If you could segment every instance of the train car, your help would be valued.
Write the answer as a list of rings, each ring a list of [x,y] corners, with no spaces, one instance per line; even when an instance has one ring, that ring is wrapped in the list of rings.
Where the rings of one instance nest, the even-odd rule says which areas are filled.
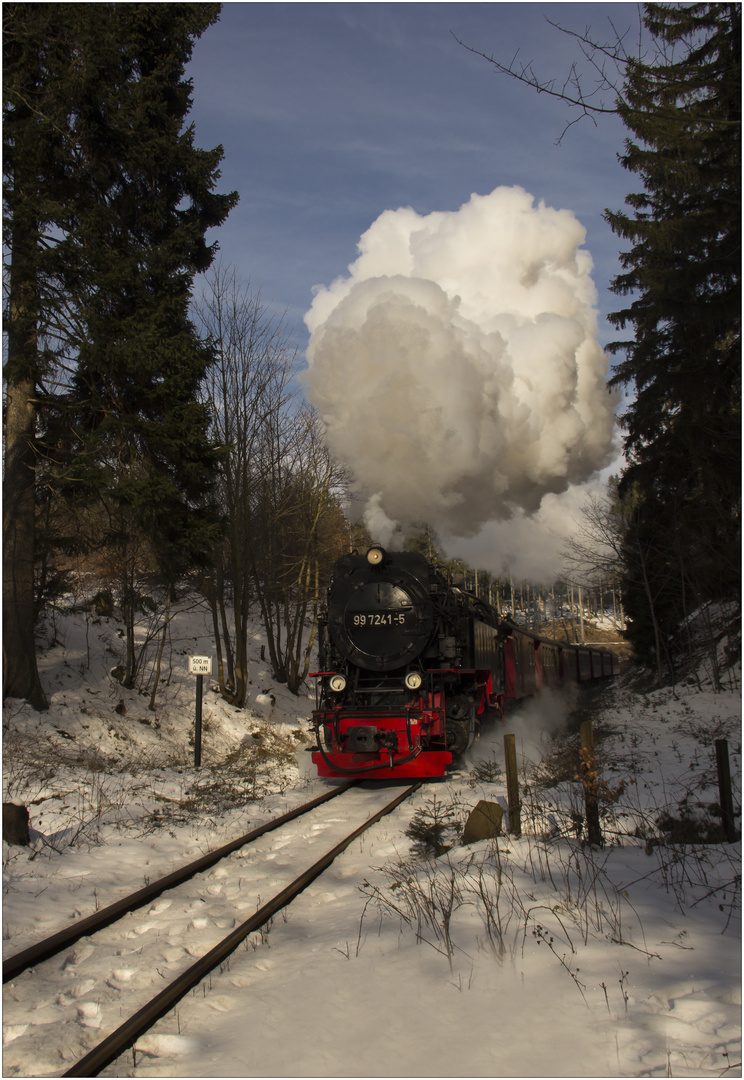
[[[543,640],[540,646],[542,677],[541,685],[550,688],[559,686],[561,682],[561,648],[559,643],[551,641]]]
[[[545,685],[556,686],[567,679],[582,681],[593,677],[591,651],[573,645],[565,658],[563,648],[500,618],[496,610],[472,594],[452,586],[430,562],[416,552],[388,552],[376,544],[364,555],[353,553],[342,557],[335,564],[319,629],[319,670],[311,674],[317,679],[317,699],[313,719],[317,743],[311,754],[320,776],[385,779],[440,776],[471,744],[485,710],[503,717],[507,703],[532,695]]]
[[[540,639],[535,635],[507,621],[501,620],[500,630],[505,656],[506,682],[506,699],[516,699],[531,696],[542,686],[542,666],[540,652]]]
[[[560,682],[566,684],[579,681],[578,658],[578,654],[576,646],[563,643],[560,649]]]
[[[616,654],[606,650],[601,651],[602,665],[602,677],[611,677],[619,673],[619,660]]]

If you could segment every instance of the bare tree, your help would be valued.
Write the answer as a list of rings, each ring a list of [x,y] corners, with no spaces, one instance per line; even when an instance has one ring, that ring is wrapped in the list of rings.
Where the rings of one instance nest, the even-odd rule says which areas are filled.
[[[612,478],[606,494],[589,498],[582,509],[577,530],[562,553],[566,578],[594,586],[600,581],[606,582],[614,589],[620,589],[623,577],[638,582],[644,595],[653,632],[658,683],[662,686],[664,662],[672,670],[671,660],[662,635],[657,612],[659,598],[668,584],[667,578],[660,579],[648,538],[640,527],[638,509],[631,494],[621,499],[617,491],[617,481]]]
[[[562,552],[563,570],[567,579],[593,585],[603,581],[614,585],[618,583],[622,567],[622,556],[624,517],[622,507],[615,489],[614,493],[607,492],[589,497],[581,509],[576,531]]]
[[[293,399],[298,353],[294,332],[284,315],[273,312],[257,292],[242,282],[235,269],[218,266],[212,270],[193,312],[203,333],[214,341],[218,358],[206,377],[206,394],[213,416],[213,432],[224,451],[218,494],[226,525],[225,541],[214,554],[213,570],[205,576],[204,591],[212,612],[220,691],[225,699],[239,708],[244,704],[248,685],[247,644],[252,595],[257,500],[266,483],[267,456],[265,452],[267,433],[285,422]]]
[[[337,551],[344,524],[335,494],[343,477],[325,447],[317,413],[303,402],[295,378],[299,366],[295,332],[284,316],[274,312],[231,269],[215,268],[195,312],[203,332],[215,342],[218,358],[207,379],[207,392],[217,438],[224,453],[218,496],[226,524],[226,538],[215,555],[212,571],[205,577],[204,592],[212,611],[220,692],[232,704],[240,708],[245,702],[248,683],[248,628],[253,607],[258,607],[265,628],[273,677],[297,694],[307,674],[316,627],[321,578]]]
[[[262,471],[264,482],[262,495],[257,509],[260,531],[253,544],[254,582],[266,632],[274,677],[297,694],[307,674],[316,631],[321,582],[345,540],[345,526],[336,495],[345,477],[325,446],[320,420],[314,409],[303,403],[296,413],[284,418],[276,417],[277,424],[266,431],[266,466]]]

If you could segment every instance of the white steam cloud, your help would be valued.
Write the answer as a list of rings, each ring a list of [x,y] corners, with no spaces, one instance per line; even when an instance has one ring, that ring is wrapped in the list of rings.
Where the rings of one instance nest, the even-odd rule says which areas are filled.
[[[450,537],[476,537],[486,524],[537,513],[544,498],[582,483],[610,461],[614,412],[606,387],[607,360],[596,340],[596,294],[591,278],[592,259],[582,247],[586,232],[571,212],[538,205],[524,189],[500,187],[487,196],[474,195],[459,211],[419,215],[410,208],[384,212],[361,238],[358,257],[345,276],[318,290],[305,320],[310,331],[308,390],[325,424],[330,449],[350,468],[356,489],[367,501],[365,520],[373,536],[383,544],[404,540],[406,527],[422,520]]]
[[[534,766],[543,760],[555,734],[566,729],[567,721],[577,705],[578,686],[569,683],[556,692],[545,686],[538,695],[519,702],[519,707],[507,713],[505,719],[497,724],[487,721],[482,724],[476,741],[463,757],[461,762],[463,769],[472,769],[481,763],[493,760],[505,768],[504,735],[514,734],[519,768]]]

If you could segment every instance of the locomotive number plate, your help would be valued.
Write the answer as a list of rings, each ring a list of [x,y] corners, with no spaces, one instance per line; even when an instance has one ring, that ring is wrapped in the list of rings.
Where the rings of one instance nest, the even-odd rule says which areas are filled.
[[[353,627],[381,627],[400,626],[405,624],[406,618],[405,612],[372,612],[368,613],[355,613],[351,616],[349,621]]]

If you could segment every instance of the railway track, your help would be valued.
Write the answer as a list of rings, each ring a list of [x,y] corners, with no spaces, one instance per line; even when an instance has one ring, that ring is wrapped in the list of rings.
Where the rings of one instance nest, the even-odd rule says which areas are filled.
[[[128,913],[134,911],[155,900],[165,892],[195,877],[254,840],[309,812],[316,807],[344,793],[354,784],[349,783],[338,787],[280,816],[197,860],[127,896],[39,942],[4,960],[2,966],[2,980],[4,984],[27,970],[59,953],[83,937],[91,935],[112,924]]]
[[[274,895],[163,988],[60,1076],[96,1076],[130,1047],[191,990],[228,958],[249,935],[259,930],[313,882],[357,838],[411,795],[423,782],[418,781],[389,800],[328,850],[297,877]],[[324,804],[355,787],[353,783],[336,788],[228,844],[64,930],[10,958],[3,963],[3,982],[21,977],[35,978],[35,966],[53,957],[81,939],[113,925],[126,915],[208,870],[266,833],[312,812]],[[148,960],[146,953],[142,963],[147,966]],[[116,951],[116,939],[111,947]],[[315,829],[325,827],[322,822]]]

